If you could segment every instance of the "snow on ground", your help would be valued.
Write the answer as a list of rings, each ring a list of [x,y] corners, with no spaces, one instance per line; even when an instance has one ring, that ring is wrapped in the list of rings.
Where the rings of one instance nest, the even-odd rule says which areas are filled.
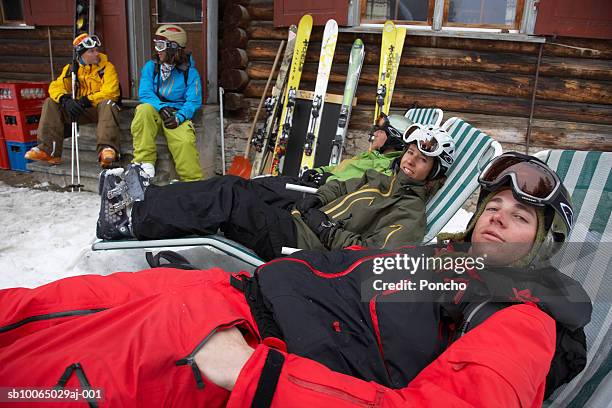
[[[144,255],[145,249],[138,249],[114,251],[91,251],[90,247],[95,238],[95,226],[99,211],[100,199],[97,194],[89,192],[78,193],[46,191],[43,184],[34,189],[15,187],[0,182],[0,289],[12,287],[35,287],[65,277],[86,274],[98,274],[105,275],[117,271],[136,271],[148,268]],[[235,270],[242,268],[230,262],[222,256],[208,251],[203,255],[203,248],[191,248],[206,259],[207,266],[217,265]],[[446,226],[443,231],[461,231],[469,220],[471,214],[461,209]],[[202,261],[195,264],[203,268]]]

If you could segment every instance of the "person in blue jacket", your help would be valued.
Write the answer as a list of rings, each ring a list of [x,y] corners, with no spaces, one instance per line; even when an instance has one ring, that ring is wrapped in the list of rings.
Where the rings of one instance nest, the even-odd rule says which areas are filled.
[[[139,97],[141,104],[137,106],[135,116],[131,126],[133,138],[134,156],[133,163],[138,163],[149,176],[154,177],[157,155],[155,139],[161,128],[166,139],[175,164],[176,171],[181,181],[194,181],[203,179],[196,143],[195,129],[191,120],[195,111],[201,107],[202,103],[201,81],[190,53],[186,52],[187,34],[180,26],[168,24],[160,26],[155,33],[154,40],[156,55],[146,63],[142,70],[139,88]]]

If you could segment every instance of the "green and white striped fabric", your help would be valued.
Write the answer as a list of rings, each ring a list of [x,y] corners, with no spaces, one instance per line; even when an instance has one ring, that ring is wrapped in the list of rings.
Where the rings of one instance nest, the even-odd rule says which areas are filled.
[[[429,125],[440,126],[443,118],[443,110],[436,108],[414,108],[407,111],[404,116],[412,121],[412,122],[425,125]]]
[[[574,226],[569,237],[570,244],[553,259],[553,263],[563,272],[581,283],[593,302],[592,320],[585,328],[588,347],[587,368],[569,384],[555,393],[544,405],[552,407],[561,407],[608,406],[612,400],[612,357],[610,353],[612,348],[612,333],[610,329],[612,320],[612,227],[610,219],[612,208],[612,152],[560,150],[540,152],[536,156],[545,161],[559,176],[571,195],[574,208]]]
[[[427,231],[423,242],[429,242],[434,238],[471,195],[479,186],[477,178],[480,171],[492,158],[499,156],[502,152],[501,145],[496,141],[486,134],[459,118],[454,117],[447,120],[442,126],[454,140],[456,145],[456,160],[450,170],[446,181],[442,188],[429,201],[426,208],[427,224]]]

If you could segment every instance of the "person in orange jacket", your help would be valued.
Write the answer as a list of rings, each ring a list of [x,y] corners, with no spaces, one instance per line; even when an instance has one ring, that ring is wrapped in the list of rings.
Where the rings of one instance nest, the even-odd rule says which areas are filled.
[[[545,164],[529,156],[507,153],[492,161],[480,177],[481,193],[477,209],[464,234],[444,237],[450,241],[439,246],[385,250],[355,248],[328,252],[302,251],[289,258],[276,259],[258,268],[254,278],[221,270],[191,271],[169,268],[132,273],[68,278],[36,289],[11,289],[0,292],[0,386],[56,387],[104,389],[104,396],[90,401],[101,406],[248,406],[303,407],[540,406],[544,397],[584,369],[586,353],[583,329],[590,319],[591,303],[579,284],[546,264],[557,248],[554,243],[564,242],[572,226],[572,202],[558,178]],[[366,290],[373,278],[392,273],[387,282],[397,282],[396,277],[415,276],[404,267],[390,265],[382,275],[376,269],[397,258],[457,260],[461,257],[481,258],[487,255],[484,269],[470,267],[466,274],[448,267],[433,271],[417,268],[416,276],[438,284],[466,283],[466,289],[446,289],[441,296],[400,290]],[[469,245],[465,253],[458,252],[461,241]]]
[[[62,156],[65,124],[75,121],[81,124],[90,123],[97,123],[96,132],[98,160],[102,168],[110,167],[118,158],[120,150],[119,103],[120,95],[120,85],[117,72],[114,66],[108,59],[107,55],[99,52],[101,42],[97,36],[84,33],[77,36],[73,41],[78,63],[77,79],[78,83],[76,97],[72,97],[71,64],[67,64],[58,78],[49,85],[49,97],[45,100],[38,129],[38,143],[24,155],[26,159],[45,162],[54,165],[60,164]]]

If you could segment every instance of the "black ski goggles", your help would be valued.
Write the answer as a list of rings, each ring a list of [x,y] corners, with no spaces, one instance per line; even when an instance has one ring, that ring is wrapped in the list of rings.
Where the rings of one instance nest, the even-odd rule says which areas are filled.
[[[533,157],[514,152],[507,152],[489,162],[485,167],[479,177],[479,182],[482,187],[490,191],[496,191],[509,183],[517,199],[529,204],[540,207],[551,206],[562,218],[569,232],[573,226],[573,211],[569,195],[556,173],[544,163]]]
[[[537,205],[549,204],[559,190],[561,183],[556,173],[554,172],[543,163],[535,160],[531,157],[512,152],[503,154],[497,158],[488,163],[479,177],[480,184],[486,188],[492,190],[507,182],[508,178],[512,182],[512,186],[515,192],[526,199],[526,201]]]
[[[179,46],[176,42],[160,39],[155,39],[153,40],[155,49],[157,52],[162,52],[167,50],[168,49],[172,50],[176,50],[180,47]]]

